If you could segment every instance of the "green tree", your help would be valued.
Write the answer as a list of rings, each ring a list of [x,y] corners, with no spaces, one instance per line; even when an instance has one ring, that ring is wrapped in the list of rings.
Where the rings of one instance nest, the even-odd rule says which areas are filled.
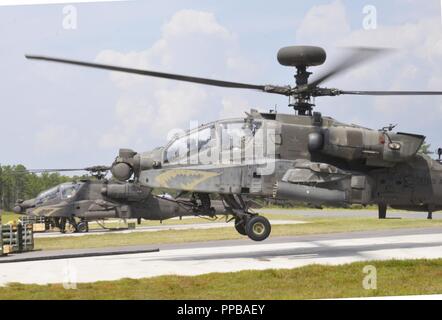
[[[7,210],[11,210],[18,199],[28,199],[36,197],[41,192],[62,183],[74,180],[75,179],[67,176],[63,176],[58,173],[45,173],[38,175],[33,173],[27,172],[25,167],[22,165],[17,165],[15,166],[0,166],[0,208]]]

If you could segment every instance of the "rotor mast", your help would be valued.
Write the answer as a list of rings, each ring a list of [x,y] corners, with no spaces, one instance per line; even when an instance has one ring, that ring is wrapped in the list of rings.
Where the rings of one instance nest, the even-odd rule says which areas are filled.
[[[306,92],[290,96],[289,101],[289,107],[291,107],[300,115],[307,115],[311,116],[314,105],[311,101],[311,96]],[[308,79],[312,73],[307,71],[307,66],[297,66],[297,72],[295,76],[296,82],[296,88],[308,88]]]
[[[292,89],[290,93],[289,106],[293,108],[299,115],[311,115],[314,105],[311,101],[312,96],[312,92],[309,88],[309,78],[312,73],[306,70],[309,67],[322,65],[326,59],[326,53],[323,48],[312,46],[291,46],[289,47],[285,47],[279,50],[277,57],[279,63],[284,66],[295,67],[297,71],[295,75],[296,87]]]

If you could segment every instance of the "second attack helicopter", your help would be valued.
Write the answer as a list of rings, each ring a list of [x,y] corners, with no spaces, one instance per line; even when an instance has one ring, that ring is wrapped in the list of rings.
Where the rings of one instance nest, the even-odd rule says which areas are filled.
[[[267,219],[253,212],[244,198],[270,198],[294,200],[319,206],[324,205],[345,206],[351,204],[378,205],[380,218],[386,218],[387,206],[407,210],[432,212],[442,210],[442,167],[439,149],[439,161],[417,152],[426,138],[421,134],[393,132],[394,125],[377,130],[346,124],[313,111],[315,97],[347,95],[391,96],[428,95],[442,95],[442,91],[352,91],[321,87],[322,83],[363,62],[369,61],[386,50],[371,48],[358,48],[353,50],[330,70],[312,81],[308,68],[322,65],[326,59],[326,52],[321,47],[307,46],[293,46],[280,49],[277,57],[280,64],[296,69],[296,86],[258,85],[210,79],[44,56],[27,55],[28,59],[48,61],[134,74],[229,88],[250,89],[289,97],[289,106],[296,110],[294,115],[273,112],[265,113],[252,110],[243,118],[216,121],[202,126],[173,139],[163,147],[143,153],[122,149],[110,168],[114,178],[124,183],[132,179],[134,187],[154,189],[159,188],[188,192],[209,201],[213,195],[219,195],[223,200],[225,208],[235,219],[235,227],[238,232],[256,241],[267,239],[271,231],[271,225]]]
[[[209,206],[210,202],[206,199],[200,198],[187,198],[174,199],[169,195],[155,195],[151,194],[151,188],[130,182],[111,181],[104,179],[110,167],[102,166],[96,166],[80,169],[58,169],[26,170],[34,173],[53,172],[86,171],[91,173],[94,179],[82,179],[71,182],[63,183],[40,193],[36,198],[18,201],[13,210],[17,214],[38,217],[44,217],[47,224],[57,228],[64,233],[68,223],[74,232],[84,233],[89,231],[88,223],[92,221],[102,221],[110,219],[137,219],[140,224],[142,219],[147,220],[164,220],[176,217],[191,216],[189,215],[211,217],[222,214],[226,211],[219,204],[213,203],[217,207]]]

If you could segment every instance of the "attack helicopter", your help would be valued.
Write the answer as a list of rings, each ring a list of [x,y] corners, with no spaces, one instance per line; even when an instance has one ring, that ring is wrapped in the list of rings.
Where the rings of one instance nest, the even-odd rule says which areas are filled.
[[[26,170],[33,173],[85,171],[90,173],[93,179],[82,179],[75,181],[63,183],[42,192],[35,198],[24,201],[19,199],[13,210],[17,214],[35,217],[44,217],[47,224],[59,229],[64,234],[67,222],[74,232],[83,233],[89,231],[88,222],[96,221],[102,222],[109,219],[137,219],[139,224],[143,220],[161,220],[192,215],[199,216],[212,217],[223,214],[223,208],[215,203],[216,208],[209,206],[207,199],[183,198],[175,198],[163,195],[152,195],[151,188],[130,182],[109,181],[105,177],[110,168],[105,166],[94,166],[89,168],[71,169],[54,169]]]
[[[126,149],[121,150],[110,168],[113,178],[123,183],[133,179],[133,186],[152,190],[160,188],[191,193],[209,203],[214,194],[222,198],[226,211],[234,217],[236,231],[256,241],[265,240],[271,233],[270,221],[252,211],[244,198],[269,198],[294,200],[318,206],[326,205],[345,206],[352,204],[378,205],[379,218],[386,218],[387,207],[431,213],[442,209],[442,179],[441,148],[438,161],[418,152],[425,139],[423,135],[393,131],[394,125],[377,130],[342,122],[313,111],[313,99],[318,97],[347,95],[392,96],[431,95],[442,95],[442,91],[353,91],[321,87],[322,83],[358,65],[385,53],[385,49],[371,48],[355,48],[330,70],[311,81],[309,68],[322,65],[326,60],[326,50],[313,46],[292,46],[280,49],[277,58],[281,65],[296,69],[294,86],[257,85],[196,77],[96,63],[34,55],[26,55],[28,59],[61,63],[228,88],[247,89],[287,96],[295,114],[267,113],[251,110],[244,118],[221,120],[201,126],[173,139],[163,147],[141,153]]]

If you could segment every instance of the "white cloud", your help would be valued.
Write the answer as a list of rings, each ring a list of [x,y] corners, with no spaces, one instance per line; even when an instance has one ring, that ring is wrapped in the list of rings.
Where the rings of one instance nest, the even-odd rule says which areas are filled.
[[[345,7],[341,0],[336,0],[329,4],[313,6],[307,13],[297,30],[296,34],[297,44],[309,44],[313,43],[321,46],[334,45],[341,35],[350,32],[350,25],[347,18]]]
[[[158,90],[155,94],[155,97],[159,107],[156,111],[156,120],[153,125],[153,130],[156,132],[164,132],[165,130],[176,129],[176,127],[190,121],[198,119],[199,115],[209,111],[210,105],[206,104],[207,100],[207,94],[205,90],[199,86],[183,84],[179,84],[171,90],[167,89]]]
[[[181,10],[175,14],[167,24],[163,28],[163,35],[165,38],[176,37],[189,34],[200,33],[208,35],[221,36],[227,38],[232,36],[229,31],[218,23],[213,13],[191,10]]]
[[[346,75],[345,79],[352,88],[357,87],[384,90],[442,90],[442,68],[438,62],[442,57],[442,35],[440,31],[440,19],[426,19],[402,25],[380,26],[377,30],[367,31],[358,30],[348,35],[342,43],[346,44],[370,46],[391,47],[399,49],[389,57],[375,61]],[[395,117],[404,124],[416,124],[414,114],[419,114],[419,118],[425,126],[435,125],[434,111],[438,109],[433,107],[441,104],[441,98],[435,97],[409,96],[411,97],[376,97],[373,104],[374,109],[382,114],[391,118]],[[365,74],[361,71],[369,67],[372,71],[370,75]]]
[[[242,117],[246,114],[244,113],[250,111],[251,108],[246,100],[242,98],[234,96],[230,96],[232,97],[224,97],[222,100],[222,109],[219,114],[220,118],[231,118]]]
[[[350,29],[350,20],[341,1],[337,0],[325,5],[313,7],[306,15],[297,31],[298,42],[307,40],[310,44],[325,45],[328,55],[328,63],[332,63],[338,60],[336,46],[392,47],[399,49],[395,52],[363,65],[355,67],[343,74],[326,82],[324,86],[350,90],[442,90],[442,37],[440,17],[425,17],[403,24],[383,25],[378,20],[378,28],[374,30]],[[326,98],[316,101],[319,110],[327,110],[337,119],[348,122],[359,119],[358,124],[374,127],[379,127],[388,123],[398,123],[401,131],[410,131],[428,135],[433,141],[439,137],[439,123],[441,122],[442,98],[436,97],[408,96],[406,97],[356,97]],[[313,72],[324,71],[319,68],[312,68]]]
[[[103,134],[100,140],[100,145],[104,148],[120,147],[128,143],[132,147],[144,147],[148,140],[157,142],[165,139],[169,131],[178,127],[187,129],[190,121],[197,119],[203,121],[217,115],[221,107],[221,99],[217,94],[222,91],[214,91],[211,87],[113,72],[110,77],[116,86],[120,96],[115,111],[115,123],[112,130]],[[174,14],[168,22],[163,26],[161,38],[144,51],[123,53],[110,50],[103,51],[97,56],[96,60],[103,63],[174,73],[178,73],[213,78],[223,78],[226,73],[234,72],[238,74],[247,73],[253,69],[252,63],[244,64],[245,60],[233,51],[236,37],[218,22],[213,13],[191,10],[183,10]]]
[[[324,45],[328,52],[328,63],[337,61],[335,46],[374,46],[399,48],[399,51],[386,57],[355,68],[324,85],[352,90],[419,90],[441,89],[442,79],[433,73],[442,72],[439,62],[442,57],[442,38],[439,19],[428,19],[402,25],[379,26],[376,30],[351,29],[345,6],[341,0],[336,0],[328,4],[313,6],[307,13],[297,29],[297,43]],[[100,145],[104,148],[114,148],[126,145],[136,148],[145,146],[148,141],[163,142],[169,131],[178,127],[187,129],[190,121],[197,119],[201,122],[218,118],[242,116],[251,107],[244,95],[214,90],[209,87],[112,72],[111,77],[120,95],[115,111],[115,122],[112,129],[102,135]],[[102,62],[168,72],[188,74],[205,77],[234,79],[249,78],[258,67],[234,51],[237,44],[235,35],[219,23],[213,13],[191,10],[182,10],[173,15],[163,27],[160,39],[145,50],[125,53],[106,50],[97,55],[97,60]],[[330,100],[317,100],[318,108],[332,108],[332,115],[343,121],[354,122],[363,119],[362,125],[375,126],[393,121],[403,123],[405,127],[416,131],[416,123],[410,115],[419,107],[439,111],[441,99],[420,97],[380,97],[370,98],[355,97]],[[420,117],[427,126],[435,126],[435,119],[429,111]],[[313,67],[313,72],[322,69]]]

